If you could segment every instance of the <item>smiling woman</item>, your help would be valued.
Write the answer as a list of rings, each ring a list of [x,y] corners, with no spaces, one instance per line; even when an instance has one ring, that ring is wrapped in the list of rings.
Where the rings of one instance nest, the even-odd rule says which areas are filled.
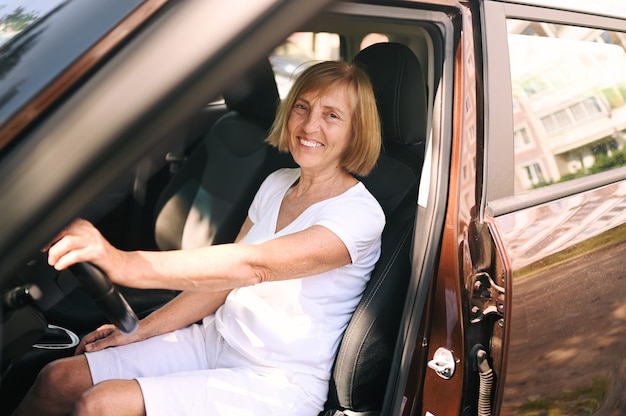
[[[548,411],[624,414],[625,281],[626,223],[626,29],[622,1],[458,0],[231,0],[227,2],[186,0],[67,0],[33,21],[30,7],[12,16],[26,27],[0,50],[0,214],[1,412],[11,413],[31,388],[26,404],[80,414],[127,413],[170,414],[206,413],[337,416],[402,416],[464,414],[520,416],[532,408]],[[91,262],[106,272],[141,320],[137,331],[127,337],[115,328],[75,278],[74,262]],[[75,357],[71,347],[70,331],[82,338]],[[63,344],[65,351],[35,349]],[[369,82],[360,83],[360,68],[368,74]],[[341,61],[313,66],[317,59]],[[49,323],[68,331],[50,331]]]
[[[248,215],[234,243],[174,251],[123,251],[113,247],[88,221],[78,220],[56,237],[48,249],[48,262],[58,270],[89,261],[104,271],[114,283],[128,287],[173,289],[183,291],[176,299],[141,320],[136,333],[124,335],[110,325],[85,335],[77,351],[80,355],[47,364],[15,415],[64,413],[88,414],[95,408],[101,414],[119,415],[121,405],[128,414],[231,414],[234,407],[255,414],[278,414],[318,415],[327,399],[331,369],[339,342],[379,258],[385,217],[380,204],[352,174],[367,175],[376,161],[382,144],[379,123],[368,121],[379,118],[372,87],[363,69],[343,63],[323,62],[304,70],[286,99],[270,139],[285,145],[300,168],[280,169],[270,174],[260,187],[248,211]],[[158,363],[141,357],[161,357]]]
[[[282,103],[267,141],[282,152],[292,151],[290,124],[295,128],[296,121],[305,124],[314,121],[319,121],[323,123],[310,127],[319,128],[323,125],[336,128],[340,126],[352,132],[340,157],[341,167],[352,174],[364,176],[371,170],[376,162],[381,149],[380,122],[377,111],[375,98],[371,93],[371,84],[367,75],[360,68],[343,63],[329,61],[318,66],[316,70],[303,73],[295,82],[290,93]],[[334,105],[330,105],[319,99],[323,96],[327,96]],[[340,111],[335,113],[329,110],[333,108]]]

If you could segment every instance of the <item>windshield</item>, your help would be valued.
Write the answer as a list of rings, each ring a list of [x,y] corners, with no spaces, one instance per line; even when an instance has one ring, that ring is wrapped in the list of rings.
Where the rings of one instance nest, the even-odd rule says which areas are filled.
[[[3,0],[0,4],[0,46],[6,43],[19,33],[21,32],[41,18],[48,14],[65,0]]]
[[[139,0],[116,1],[99,0],[0,0],[0,108],[0,128],[27,103],[47,86],[138,6],[143,1]]]

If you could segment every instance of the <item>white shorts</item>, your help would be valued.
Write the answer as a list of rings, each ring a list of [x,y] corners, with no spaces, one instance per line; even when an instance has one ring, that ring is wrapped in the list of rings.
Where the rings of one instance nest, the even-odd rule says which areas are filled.
[[[94,384],[109,379],[137,379],[142,391],[147,416],[168,415],[239,415],[243,416],[262,415],[319,415],[327,395],[328,383],[308,375],[293,373],[283,369],[257,366],[231,348],[216,331],[213,319],[207,317],[201,325],[197,324],[171,333],[128,345],[85,354],[88,362]]]

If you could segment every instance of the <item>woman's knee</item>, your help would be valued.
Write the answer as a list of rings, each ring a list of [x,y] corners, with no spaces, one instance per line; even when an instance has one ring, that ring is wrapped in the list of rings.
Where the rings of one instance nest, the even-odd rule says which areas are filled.
[[[58,389],[62,389],[66,384],[62,382],[65,381],[70,377],[68,365],[62,360],[57,360],[46,364],[39,374],[36,380],[36,386],[38,386],[44,391],[49,392],[53,392]]]
[[[46,364],[37,377],[34,387],[39,395],[50,396],[52,399],[64,401],[71,401],[75,400],[87,389],[92,385],[90,375],[86,361],[83,357],[71,357],[57,360]]]
[[[105,396],[105,390],[94,387],[82,393],[78,400],[75,403],[72,415],[77,416],[85,416],[101,414],[105,406],[104,406],[108,400]]]
[[[106,415],[145,415],[145,410],[141,390],[136,380],[108,380],[98,384],[84,392],[76,402],[74,406],[74,410],[72,414],[75,416]]]

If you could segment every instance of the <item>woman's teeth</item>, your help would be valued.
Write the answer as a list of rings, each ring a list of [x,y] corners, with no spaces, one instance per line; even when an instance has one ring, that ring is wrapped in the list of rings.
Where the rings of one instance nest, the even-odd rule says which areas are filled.
[[[308,147],[314,148],[318,148],[323,146],[322,144],[316,141],[309,140],[301,138],[299,140],[302,145]]]

